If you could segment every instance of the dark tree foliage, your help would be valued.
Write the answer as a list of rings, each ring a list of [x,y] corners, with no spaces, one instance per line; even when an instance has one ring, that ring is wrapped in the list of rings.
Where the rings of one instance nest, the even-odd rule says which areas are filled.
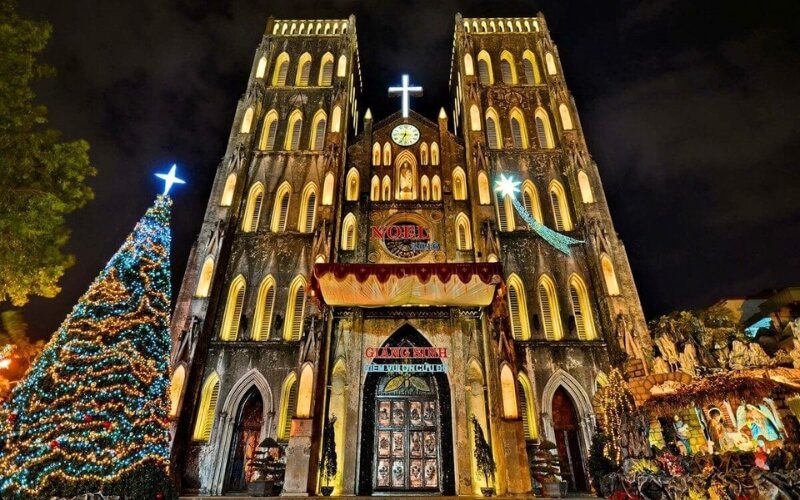
[[[484,433],[476,417],[473,414],[472,421],[474,431],[475,449],[475,454],[478,470],[484,475],[486,487],[490,486],[489,478],[494,479],[494,475],[496,471],[496,465],[493,459],[492,450],[484,436]]]

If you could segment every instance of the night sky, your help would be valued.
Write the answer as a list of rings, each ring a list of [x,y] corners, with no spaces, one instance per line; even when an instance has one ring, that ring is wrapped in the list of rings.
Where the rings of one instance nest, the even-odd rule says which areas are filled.
[[[439,108],[451,102],[447,89],[455,12],[471,17],[545,15],[562,59],[567,84],[575,97],[591,153],[598,164],[616,227],[625,243],[647,318],[676,309],[707,306],[722,297],[743,295],[800,282],[800,34],[798,2],[651,1],[647,2],[460,2],[449,0],[364,1],[245,1],[217,2],[146,0],[133,2],[89,0],[24,0],[19,7],[25,16],[51,21],[55,33],[43,58],[57,69],[58,77],[37,86],[40,101],[49,106],[51,123],[69,139],[82,138],[90,141],[92,162],[100,172],[91,182],[97,198],[68,219],[74,234],[67,248],[78,260],[62,279],[63,291],[56,299],[33,299],[25,311],[35,336],[47,336],[54,330],[118,247],[162,188],[153,173],[176,161],[188,185],[175,187],[172,263],[176,296],[191,245],[197,234],[215,170],[224,152],[237,100],[244,91],[255,51],[270,14],[278,18],[342,18],[355,13],[364,86],[359,108],[370,107],[377,121],[398,108],[398,101],[386,98],[386,88],[406,72],[425,89],[424,97],[412,100],[412,108],[435,120]]]

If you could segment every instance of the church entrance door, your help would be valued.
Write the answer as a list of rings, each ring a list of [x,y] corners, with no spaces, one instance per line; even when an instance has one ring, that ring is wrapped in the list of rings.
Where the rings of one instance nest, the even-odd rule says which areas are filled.
[[[238,492],[247,491],[247,483],[252,479],[254,472],[249,464],[259,444],[263,420],[263,402],[259,392],[255,387],[250,389],[242,400],[238,414],[236,426],[234,430],[228,465],[227,491]]]
[[[570,491],[588,491],[588,483],[586,478],[583,460],[583,454],[580,444],[581,432],[574,403],[564,387],[559,387],[554,394],[552,406],[553,423],[561,469],[562,478],[568,482]]]

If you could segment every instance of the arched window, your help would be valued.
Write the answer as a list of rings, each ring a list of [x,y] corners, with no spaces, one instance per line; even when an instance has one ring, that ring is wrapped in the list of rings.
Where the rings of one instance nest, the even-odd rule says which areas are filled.
[[[295,82],[295,86],[308,86],[310,78],[311,62],[311,58],[310,54],[306,52],[299,57],[297,71]]]
[[[577,335],[580,340],[593,340],[597,337],[592,316],[592,312],[587,289],[583,281],[579,276],[575,274],[571,276],[569,283],[570,289],[570,298]]]
[[[563,186],[557,181],[552,181],[550,187],[550,197],[555,223],[556,230],[561,231],[569,231],[573,229],[565,192]]]
[[[380,181],[377,175],[373,176],[371,181],[370,198],[372,201],[376,201],[380,200],[380,195],[381,191],[380,186]]]
[[[469,76],[474,75],[474,68],[472,56],[469,54],[465,54],[464,57],[464,71],[466,76]]]
[[[487,144],[490,149],[502,149],[502,137],[499,126],[498,127],[499,122],[497,114],[493,107],[486,110],[486,124]]]
[[[500,66],[503,83],[507,85],[513,85],[517,84],[517,80],[516,69],[514,59],[510,52],[506,51],[503,51],[500,56]]]
[[[513,203],[509,195],[500,196],[498,192],[496,195],[498,214],[498,225],[500,231],[513,231],[515,228],[515,221]]]
[[[259,288],[255,310],[255,316],[251,336],[253,340],[260,341],[269,340],[274,310],[276,292],[275,279],[269,274],[262,282]]]
[[[453,171],[452,175],[453,189],[453,195],[455,200],[467,200],[467,191],[466,176],[464,170],[460,167],[456,167]]]
[[[196,289],[195,296],[199,298],[203,298],[208,297],[209,292],[214,270],[214,260],[212,256],[208,256],[205,260],[201,269],[200,275]]]
[[[573,130],[573,124],[571,116],[568,107],[563,103],[559,105],[559,114],[561,119],[563,130]]]
[[[314,230],[317,197],[316,194],[316,186],[312,183],[308,183],[305,187],[302,194],[302,201],[298,221],[298,231],[306,233],[312,233]]]
[[[185,381],[185,369],[182,364],[177,367],[172,376],[170,386],[170,407],[169,416],[174,417],[177,415],[179,407],[181,395],[182,393]]]
[[[341,55],[338,61],[337,74],[338,77],[345,77],[347,74],[347,58],[345,55]]]
[[[254,113],[254,109],[252,107],[248,107],[245,113],[242,121],[241,126],[240,132],[244,134],[250,133]]]
[[[322,204],[327,206],[332,205],[333,201],[335,181],[334,176],[332,172],[328,172],[325,177],[323,188],[322,200]]]
[[[272,82],[272,86],[285,86],[287,78],[289,63],[289,54],[283,51],[276,59],[276,60],[273,72]]]
[[[299,383],[296,414],[298,418],[309,418],[311,414],[312,391],[313,385],[313,371],[310,364],[306,364],[302,369]]]
[[[265,116],[259,141],[259,149],[268,151],[273,150],[277,134],[278,116],[277,112],[274,110],[270,110]]]
[[[255,77],[260,79],[264,78],[266,71],[267,60],[266,57],[261,57],[257,65],[256,73]]]
[[[469,220],[464,213],[459,213],[455,220],[457,250],[472,250],[472,238],[470,224]]]
[[[228,341],[233,341],[237,340],[244,303],[245,297],[246,283],[244,278],[240,273],[231,283],[229,288],[225,311],[223,317],[222,328],[220,334],[221,340]]]
[[[540,307],[541,319],[541,323],[544,330],[544,335],[547,340],[559,340],[563,337],[563,333],[560,316],[560,310],[557,299],[556,290],[552,280],[547,275],[543,275],[540,280],[537,288],[538,292]]]
[[[283,333],[283,339],[289,341],[296,341],[300,340],[302,336],[302,332],[306,297],[306,282],[302,275],[298,275],[293,281],[289,288],[289,297],[287,302],[286,317]]]
[[[520,148],[524,149],[528,148],[528,136],[525,124],[524,116],[518,108],[513,108],[510,113],[510,128],[511,130],[513,143],[515,148]]]
[[[216,372],[212,372],[206,379],[203,385],[195,426],[193,434],[193,439],[197,441],[208,441],[210,437],[214,421],[214,417],[219,394],[219,378]]]
[[[429,161],[429,151],[428,146],[426,142],[422,142],[420,145],[420,164],[423,165],[428,165]]]
[[[380,144],[376,142],[373,146],[372,163],[375,167],[381,164],[381,148]]]
[[[430,201],[430,181],[427,175],[423,175],[420,180],[421,200],[424,201]]]
[[[538,194],[534,184],[530,180],[526,180],[523,184],[522,193],[522,197],[523,205],[527,213],[538,222],[543,224],[543,221]]]
[[[590,182],[588,176],[582,169],[578,174],[578,182],[581,196],[583,203],[593,203],[594,201],[593,195]]]
[[[220,206],[231,206],[236,184],[236,174],[231,173],[228,177],[224,186],[222,196],[220,202]]]
[[[439,175],[433,175],[431,182],[431,196],[434,201],[441,201],[441,181]]]
[[[480,171],[478,174],[478,183],[479,203],[482,205],[489,205],[491,202],[491,193],[489,185],[488,177],[484,171]]]
[[[432,141],[431,146],[431,164],[435,166],[439,165],[440,161],[439,160],[439,147],[437,143]]]
[[[503,416],[508,419],[514,419],[518,417],[517,399],[514,376],[508,364],[504,363],[501,369],[500,377],[502,400]]]
[[[281,394],[281,408],[276,432],[278,441],[285,442],[289,440],[291,428],[291,422],[296,410],[297,402],[297,379],[295,373],[291,372],[284,382]]]
[[[541,84],[541,77],[534,53],[527,49],[523,54],[523,67],[525,73],[526,83],[530,85]]]
[[[545,60],[547,71],[549,75],[557,75],[557,70],[555,62],[554,57],[549,51],[545,55]]]
[[[319,151],[324,148],[325,134],[327,123],[326,114],[323,110],[319,110],[314,116],[312,123],[311,134],[309,142],[309,149]]]
[[[287,130],[284,149],[289,150],[298,150],[300,146],[300,137],[301,135],[303,118],[300,110],[295,110],[290,115],[288,121]]]
[[[473,104],[470,108],[470,123],[472,131],[481,131],[481,122],[480,113],[477,105]]]
[[[342,226],[341,245],[342,250],[350,251],[355,249],[357,237],[357,230],[356,219],[352,213],[348,213],[346,217],[344,218]]]
[[[351,168],[348,173],[346,179],[346,201],[358,201],[360,179],[358,171],[356,168]]]
[[[245,212],[242,223],[242,228],[244,232],[250,232],[258,230],[259,221],[264,197],[264,187],[262,183],[258,182],[251,187],[249,192],[245,209]]]
[[[477,55],[478,63],[478,74],[480,83],[484,85],[490,85],[494,83],[493,78],[492,70],[491,59],[488,53],[484,49]]]
[[[326,52],[322,57],[318,79],[318,86],[329,86],[332,84],[333,68],[334,63],[333,56],[330,52]]]
[[[600,260],[607,292],[610,295],[619,295],[620,291],[616,275],[614,266],[610,258],[606,254],[602,254]]]
[[[271,223],[270,226],[271,231],[276,233],[285,231],[287,222],[289,208],[291,188],[288,182],[284,182],[278,189],[275,197]]]
[[[388,175],[383,177],[382,186],[382,192],[381,199],[384,201],[391,201],[391,181]]]
[[[526,340],[530,339],[530,323],[527,308],[527,300],[524,285],[521,279],[515,274],[511,274],[507,280],[509,316],[513,338],[516,340]]]
[[[337,105],[333,108],[332,117],[331,128],[331,132],[337,133],[340,132],[341,126],[341,118],[342,112],[341,107]]]
[[[526,440],[534,440],[538,438],[538,431],[536,421],[535,401],[533,397],[533,393],[531,384],[527,376],[523,373],[518,373],[518,380],[520,387],[520,414],[522,418],[523,429]]]
[[[549,116],[543,108],[538,108],[535,112],[535,121],[538,141],[541,148],[552,149],[555,145],[554,139],[550,123]]]
[[[383,166],[387,166],[391,165],[392,161],[392,155],[391,146],[389,142],[388,141],[384,144],[383,149]]]

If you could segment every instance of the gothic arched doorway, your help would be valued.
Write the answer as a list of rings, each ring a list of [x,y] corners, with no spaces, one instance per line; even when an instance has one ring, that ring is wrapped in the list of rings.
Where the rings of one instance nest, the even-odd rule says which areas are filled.
[[[450,391],[446,374],[442,372],[383,373],[370,371],[366,377],[363,389],[361,452],[358,495],[377,493],[401,493],[455,494]],[[432,347],[416,329],[409,325],[403,325],[380,347]],[[416,363],[426,362],[441,367],[441,361],[408,358],[404,360],[374,360],[373,364]]]
[[[569,393],[562,387],[558,387],[553,396],[552,405],[553,428],[555,434],[557,449],[561,466],[561,474],[563,479],[568,482],[570,491],[588,491],[588,485],[584,467],[583,454],[581,443],[581,431],[575,405]]]
[[[249,467],[249,463],[260,441],[263,424],[263,401],[260,393],[256,387],[252,387],[243,397],[238,410],[229,455],[227,471],[227,491],[233,492],[246,491],[248,482],[252,479],[254,471]]]

